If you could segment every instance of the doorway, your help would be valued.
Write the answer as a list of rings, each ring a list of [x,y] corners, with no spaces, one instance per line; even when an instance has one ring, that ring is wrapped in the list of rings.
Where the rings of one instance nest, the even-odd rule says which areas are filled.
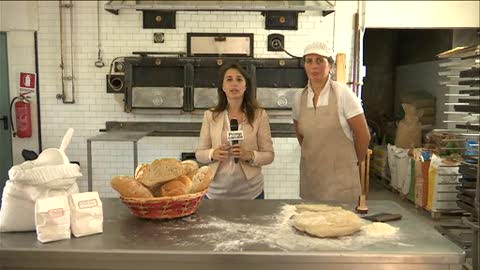
[[[8,171],[12,166],[12,150],[11,129],[9,119],[10,114],[9,103],[10,99],[9,92],[8,63],[7,42],[7,36],[5,32],[0,32],[0,119],[3,121],[0,121],[0,200],[3,193],[3,189],[8,178]],[[0,205],[1,207],[1,200]]]

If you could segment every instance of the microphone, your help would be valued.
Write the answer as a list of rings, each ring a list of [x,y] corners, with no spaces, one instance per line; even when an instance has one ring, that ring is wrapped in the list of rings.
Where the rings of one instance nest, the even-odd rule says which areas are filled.
[[[238,120],[236,119],[231,119],[230,122],[230,130],[233,131],[238,131]],[[233,140],[231,141],[232,145],[237,144],[238,144],[238,140]],[[239,159],[240,158],[234,158],[235,163],[238,163]]]

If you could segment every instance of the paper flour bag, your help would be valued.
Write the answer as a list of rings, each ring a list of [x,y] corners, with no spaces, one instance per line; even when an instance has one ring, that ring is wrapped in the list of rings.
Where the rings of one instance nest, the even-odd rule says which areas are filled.
[[[65,239],[70,239],[71,235],[70,226],[70,211],[67,196],[56,196],[43,199],[38,199],[35,204],[35,223],[38,240],[43,243]]]
[[[73,194],[69,196],[69,201],[71,212],[71,229],[74,236],[79,237],[103,232],[103,214],[102,203],[99,197],[98,192],[85,192],[83,193]]]

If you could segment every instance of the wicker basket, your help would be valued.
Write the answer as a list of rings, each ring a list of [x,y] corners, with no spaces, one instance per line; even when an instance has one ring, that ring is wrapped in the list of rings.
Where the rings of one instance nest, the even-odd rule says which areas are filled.
[[[205,189],[204,191],[192,194],[168,197],[146,198],[140,198],[120,197],[121,201],[128,206],[132,214],[138,217],[149,219],[170,219],[182,217],[190,215],[196,212],[208,189]]]

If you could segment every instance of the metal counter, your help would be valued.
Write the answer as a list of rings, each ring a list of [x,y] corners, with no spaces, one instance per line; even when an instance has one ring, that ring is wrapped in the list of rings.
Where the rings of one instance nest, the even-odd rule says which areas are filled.
[[[140,219],[130,214],[127,208],[117,199],[103,199],[104,219],[104,233],[95,235],[42,244],[36,240],[36,232],[16,233],[0,233],[0,269],[186,269],[263,269],[293,270],[314,269],[376,269],[403,270],[420,269],[425,270],[460,269],[465,259],[464,252],[429,226],[394,202],[386,201],[369,201],[369,214],[384,212],[399,213],[403,216],[402,220],[389,222],[389,224],[400,229],[394,237],[370,237],[362,231],[350,236],[331,239],[314,238],[297,231],[288,224],[293,205],[301,202],[294,200],[268,200],[242,201],[204,200],[196,214],[180,219],[166,221]],[[352,205],[341,205],[347,209],[352,209]]]

